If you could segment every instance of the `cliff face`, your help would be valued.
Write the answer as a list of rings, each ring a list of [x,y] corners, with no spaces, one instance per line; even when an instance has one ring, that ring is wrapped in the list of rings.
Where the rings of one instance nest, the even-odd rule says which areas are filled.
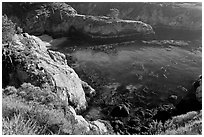
[[[135,33],[143,35],[155,34],[151,26],[147,24],[140,21],[126,20],[118,19],[114,19],[109,17],[101,16],[96,16],[77,14],[76,10],[75,10],[70,6],[64,3],[48,3],[46,4],[42,4],[38,6],[33,6],[28,13],[24,14],[24,18],[22,20],[21,26],[22,26],[25,32],[36,35],[41,35],[46,33],[52,36],[57,37],[68,36],[72,35],[72,33],[73,29],[80,33],[82,33],[86,35],[104,37],[117,37],[120,35],[135,34]]]
[[[94,90],[86,83],[81,80],[72,68],[67,65],[67,61],[65,55],[59,52],[48,50],[46,47],[46,43],[42,41],[37,37],[28,35],[27,33],[18,35],[14,35],[12,43],[3,48],[3,64],[2,62],[3,70],[3,86],[13,86],[18,87],[24,83],[30,83],[33,85],[42,89],[47,87],[51,93],[58,97],[59,97],[66,107],[66,115],[64,116],[68,120],[64,124],[64,129],[66,134],[103,134],[109,132],[106,126],[103,122],[97,121],[99,120],[90,122],[85,120],[82,116],[76,114],[76,112],[80,112],[85,110],[87,106],[87,102],[84,94],[88,95],[93,94]],[[4,107],[7,107],[12,110],[12,106],[7,106],[5,103]],[[18,93],[19,95],[22,93]]]
[[[9,78],[9,85],[17,84],[21,84],[25,82],[30,83],[37,86],[42,86],[48,83],[52,90],[58,94],[61,98],[63,100],[68,103],[69,101],[77,110],[82,110],[86,108],[86,104],[85,95],[83,89],[81,85],[81,81],[76,73],[66,64],[66,60],[65,55],[60,53],[47,50],[46,45],[38,38],[34,36],[30,36],[26,34],[18,36],[16,35],[13,40],[14,44],[10,47],[14,53],[12,54],[13,60],[14,65],[12,70],[8,71],[7,69],[2,69],[8,74]],[[4,63],[3,66],[8,67],[4,65]]]
[[[201,3],[141,3],[137,2],[127,3],[123,2],[109,3],[95,3],[91,2],[93,3],[68,3],[80,13],[98,16],[99,15],[108,15],[110,11],[108,10],[112,8],[116,8],[120,11],[119,18],[123,19],[140,20],[149,24],[153,26],[154,27],[165,27],[173,29],[178,29],[197,30],[201,30],[202,28],[202,7]]]

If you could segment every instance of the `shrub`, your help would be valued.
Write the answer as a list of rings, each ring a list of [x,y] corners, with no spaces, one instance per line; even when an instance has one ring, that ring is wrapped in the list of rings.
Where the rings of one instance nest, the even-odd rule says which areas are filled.
[[[30,107],[26,105],[14,95],[10,95],[10,96],[3,97],[2,100],[2,117],[6,118],[4,117],[6,117],[10,119],[20,112],[25,113],[28,111],[32,110],[31,109]]]
[[[8,86],[8,87],[3,90],[2,89],[3,95],[9,95],[17,93],[17,89],[13,86]]]
[[[16,28],[15,30],[16,25],[5,15],[3,15],[2,18],[2,43],[4,44],[8,43],[12,41],[12,38],[16,32]]]
[[[41,104],[48,105],[50,103],[57,102],[54,100],[57,100],[57,96],[48,89],[44,88],[45,89],[42,89],[39,87],[34,86],[29,83],[23,83],[19,89],[18,90],[18,95],[25,99],[27,101],[37,102]]]

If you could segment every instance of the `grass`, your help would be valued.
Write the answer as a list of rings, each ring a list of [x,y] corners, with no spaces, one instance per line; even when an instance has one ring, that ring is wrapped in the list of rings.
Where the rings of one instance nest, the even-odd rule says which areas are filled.
[[[44,101],[44,96],[48,96],[45,91],[43,94],[43,90],[32,85],[27,83],[22,85],[19,89],[15,89],[14,87],[9,87],[4,90],[3,91],[2,105],[3,129],[3,134],[9,135],[7,134],[20,134],[24,135],[25,134],[29,135],[36,134],[59,134],[61,129],[67,124],[69,124],[65,116],[63,110],[59,108],[64,106],[61,105],[64,103],[55,103],[59,105],[56,109],[54,99],[57,100],[57,99],[53,97],[51,101],[54,101],[52,102],[48,101]],[[5,95],[5,91],[10,94]],[[13,92],[13,91],[17,91],[18,92]],[[25,131],[22,130],[25,129]],[[8,91],[11,90],[10,92]]]
[[[13,118],[11,119],[10,120],[7,116],[7,118],[3,118],[2,121],[2,134],[5,135],[36,135],[40,134],[42,129],[38,126],[37,126],[36,122],[31,119],[25,120],[24,116],[20,114],[15,114]]]

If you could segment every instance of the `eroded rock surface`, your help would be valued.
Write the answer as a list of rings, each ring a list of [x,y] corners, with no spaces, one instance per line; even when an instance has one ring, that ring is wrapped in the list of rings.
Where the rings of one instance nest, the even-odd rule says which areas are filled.
[[[122,3],[118,2],[110,3],[100,3],[89,2],[85,3],[67,3],[69,4],[79,12],[77,13],[82,13],[92,15],[106,15],[110,13],[109,9],[113,8],[112,7],[116,8],[120,11],[119,18],[128,19],[140,20],[145,22],[153,26],[158,27],[168,27],[172,29],[182,29],[197,30],[201,30],[202,26],[201,20],[202,14],[202,4],[200,3],[188,2],[181,2],[183,3],[177,2],[173,3],[161,2],[162,3],[156,2],[151,2],[147,3],[139,2],[134,2]]]
[[[84,33],[91,36],[92,37],[97,36],[102,38],[109,37],[114,38],[120,36],[121,37],[125,36],[126,37],[130,35],[139,34],[143,35],[154,34],[154,32],[151,26],[147,24],[140,21],[131,20],[113,19],[109,17],[103,16],[97,16],[85,15],[77,14],[76,10],[75,10],[69,5],[65,3],[61,3],[57,2],[59,3],[48,3],[40,4],[37,6],[33,6],[33,9],[29,11],[24,15],[25,17],[22,22],[21,24],[24,29],[24,31],[30,33],[28,34],[41,35],[46,33],[56,37],[58,37],[67,36],[73,33],[72,31],[79,31],[80,33]]]
[[[16,35],[14,36],[12,44],[5,48],[4,47],[3,64],[3,71],[4,75],[3,80],[4,85],[12,85],[18,87],[23,83],[30,83],[35,86],[42,88],[49,87],[51,91],[59,97],[65,104],[66,108],[66,112],[65,114],[68,124],[65,124],[66,127],[63,132],[67,134],[105,134],[108,130],[106,124],[97,120],[92,122],[87,121],[81,116],[76,114],[76,112],[80,112],[86,109],[87,103],[85,96],[84,87],[86,90],[86,94],[90,95],[96,91],[86,83],[81,81],[81,80],[72,68],[67,65],[67,62],[64,54],[55,51],[47,50],[46,44],[37,37],[26,34]],[[5,77],[7,77],[7,81],[4,80]]]

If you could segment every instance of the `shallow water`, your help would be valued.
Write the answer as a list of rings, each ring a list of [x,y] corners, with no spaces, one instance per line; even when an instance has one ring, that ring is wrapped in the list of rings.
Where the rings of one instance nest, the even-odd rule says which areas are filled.
[[[197,43],[192,42],[187,46],[183,47],[166,45],[165,46],[149,44],[140,43],[134,42],[136,43],[127,43],[121,44],[114,46],[116,48],[116,52],[112,53],[108,53],[85,48],[85,47],[75,51],[72,54],[77,60],[78,65],[82,67],[87,68],[90,70],[96,70],[102,72],[103,76],[107,78],[109,83],[114,83],[116,82],[125,85],[132,85],[136,86],[143,85],[149,94],[142,94],[145,96],[147,103],[159,104],[167,101],[168,97],[173,94],[179,97],[183,96],[189,90],[191,86],[193,81],[202,73],[202,61],[201,46]],[[150,92],[153,93],[155,94],[150,94]]]

